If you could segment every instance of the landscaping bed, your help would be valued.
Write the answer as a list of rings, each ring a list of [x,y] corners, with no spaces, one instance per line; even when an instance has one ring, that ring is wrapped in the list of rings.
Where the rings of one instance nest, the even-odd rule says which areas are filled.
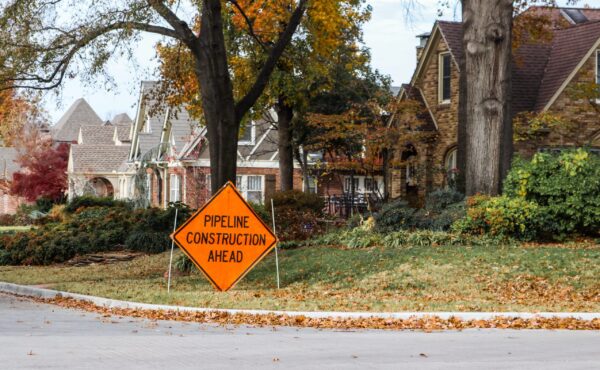
[[[351,248],[340,246],[305,247],[279,251],[282,289],[276,290],[274,254],[270,254],[231,291],[224,293],[215,292],[206,279],[197,272],[174,278],[171,293],[167,294],[165,275],[169,258],[168,253],[139,257],[127,262],[79,267],[53,266],[0,266],[0,281],[31,285],[43,285],[49,288],[117,299],[153,303],[219,308],[273,309],[277,310],[394,311],[563,311],[600,312],[600,246],[588,242],[580,249],[576,243],[544,245],[529,244],[525,247],[518,244],[436,244],[417,246],[378,244],[370,247]]]

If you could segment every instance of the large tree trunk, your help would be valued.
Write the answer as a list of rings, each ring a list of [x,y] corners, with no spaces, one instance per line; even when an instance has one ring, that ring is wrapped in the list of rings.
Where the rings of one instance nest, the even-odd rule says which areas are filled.
[[[464,148],[466,195],[472,195],[478,193],[495,195],[500,193],[503,178],[509,167],[512,154],[512,129],[510,105],[511,87],[511,44],[513,5],[513,0],[462,0],[463,27],[464,69],[460,72],[465,75],[461,88],[465,90],[459,103],[465,106],[458,110],[464,115],[459,120],[464,126],[463,130],[459,129],[459,138],[465,141],[458,146]]]
[[[293,108],[286,103],[284,97],[279,97],[276,107],[278,118],[278,148],[279,152],[280,184],[280,190],[282,191],[293,190],[294,160],[294,155],[292,141],[292,130]]]
[[[197,50],[193,50],[196,54],[196,73],[201,91],[202,104],[207,128],[211,167],[211,190],[213,194],[228,181],[236,183],[237,146],[240,121],[241,117],[236,117],[235,106],[231,81],[228,68],[221,12],[221,0],[203,0],[203,4],[199,45]]]

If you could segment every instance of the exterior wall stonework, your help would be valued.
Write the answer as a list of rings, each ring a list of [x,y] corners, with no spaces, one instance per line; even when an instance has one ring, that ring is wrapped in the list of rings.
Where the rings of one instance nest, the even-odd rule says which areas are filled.
[[[600,143],[597,138],[600,133],[600,111],[595,110],[589,101],[585,101],[585,99],[578,99],[574,95],[574,90],[581,84],[589,84],[595,82],[596,75],[596,52],[585,63],[573,79],[548,110],[549,113],[559,116],[569,126],[566,129],[556,130],[540,135],[539,139],[534,142],[519,142],[515,143],[515,151],[525,157],[530,157],[540,148],[556,148],[590,146],[596,148],[600,148]]]
[[[442,36],[436,35],[436,39],[431,40],[435,46],[431,51],[420,77],[415,81],[414,86],[419,89],[437,126],[436,137],[428,144],[413,143],[417,151],[418,175],[418,196],[422,199],[426,192],[446,186],[448,176],[445,164],[449,151],[457,147],[458,135],[459,87],[460,73],[453,59],[451,75],[451,103],[440,103],[438,95],[439,65],[439,55],[449,50]],[[594,82],[596,77],[596,53],[593,53],[566,88],[547,111],[561,117],[569,126],[569,130],[555,130],[541,134],[538,140],[525,142],[515,142],[515,153],[528,158],[542,148],[560,148],[580,146],[589,146],[600,150],[600,112],[584,99],[576,99],[573,95],[573,88],[581,83],[587,84]],[[392,170],[388,189],[391,198],[406,197],[406,169],[403,164],[401,168]],[[401,160],[402,149],[396,149],[395,160]],[[400,148],[407,143],[399,143]]]

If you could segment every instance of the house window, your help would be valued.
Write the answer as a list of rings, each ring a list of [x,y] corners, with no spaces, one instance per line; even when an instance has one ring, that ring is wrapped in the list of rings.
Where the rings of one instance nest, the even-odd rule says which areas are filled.
[[[352,192],[352,181],[354,184],[354,192],[358,192],[360,191],[359,186],[359,177],[356,177],[352,178],[349,176],[345,178],[345,182],[344,187],[345,192],[350,193]]]
[[[255,141],[255,136],[256,126],[251,122],[247,124],[246,124],[243,130],[243,132],[240,138],[238,143],[241,145],[254,145]]]
[[[175,174],[171,174],[170,177],[170,202],[176,202],[180,201],[180,176]]]
[[[317,185],[316,178],[311,176],[309,176],[306,178],[306,182],[304,184],[304,188],[307,193],[312,194],[316,194],[317,192]]]
[[[446,156],[445,163],[445,167],[447,175],[447,179],[450,183],[451,182],[456,180],[457,170],[458,170],[457,165],[457,148],[453,148],[448,151],[448,152]]]
[[[248,202],[250,202],[262,204],[264,200],[263,176],[259,175],[238,175],[236,179],[236,186],[238,190]]]
[[[145,122],[143,130],[144,133],[150,133],[152,132],[151,125],[151,118],[149,114],[146,114],[145,118]]]
[[[439,57],[439,91],[438,91],[440,103],[449,103],[451,99],[451,53],[442,53]]]

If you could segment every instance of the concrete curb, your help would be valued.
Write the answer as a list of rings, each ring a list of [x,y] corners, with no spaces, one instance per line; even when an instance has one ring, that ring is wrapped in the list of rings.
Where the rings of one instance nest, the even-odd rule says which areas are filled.
[[[571,318],[588,321],[600,318],[600,313],[562,312],[541,312],[537,313],[521,312],[392,312],[388,313],[384,312],[311,312],[289,311],[255,310],[206,308],[150,304],[118,300],[59,291],[9,283],[0,282],[0,292],[32,297],[50,299],[60,296],[72,298],[78,300],[89,302],[101,307],[130,309],[175,311],[190,312],[217,312],[233,314],[270,315],[302,316],[310,318],[336,318],[345,319],[368,318],[401,319],[436,317],[442,319],[457,318],[464,321],[473,320],[490,320],[494,318],[503,317],[526,319],[541,318]]]

